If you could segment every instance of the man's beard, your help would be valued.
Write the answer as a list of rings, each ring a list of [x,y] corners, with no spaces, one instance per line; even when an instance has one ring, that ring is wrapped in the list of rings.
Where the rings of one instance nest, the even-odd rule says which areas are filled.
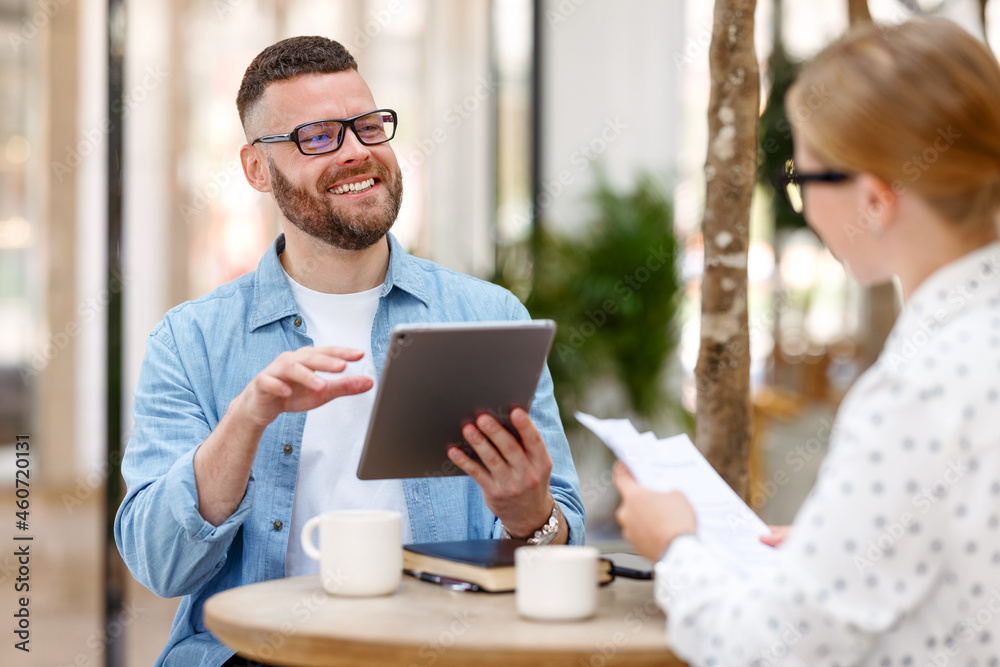
[[[305,188],[296,188],[269,157],[268,161],[273,195],[280,210],[290,222],[307,234],[332,246],[347,250],[363,250],[373,245],[383,238],[393,225],[398,215],[402,199],[402,177],[399,169],[391,178],[388,169],[379,163],[374,163],[361,169],[343,170],[320,182],[320,194],[309,193]],[[349,217],[335,210],[331,202],[325,196],[327,189],[337,181],[372,172],[385,188],[385,195],[359,202]]]

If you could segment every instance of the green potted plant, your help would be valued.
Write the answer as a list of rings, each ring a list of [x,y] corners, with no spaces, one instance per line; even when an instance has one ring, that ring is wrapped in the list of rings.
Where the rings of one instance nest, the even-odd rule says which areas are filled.
[[[578,427],[573,415],[577,409],[587,409],[587,394],[596,381],[611,378],[621,387],[628,406],[623,406],[635,416],[651,420],[666,415],[677,416],[680,404],[676,393],[664,390],[664,372],[675,355],[679,339],[678,320],[683,293],[679,262],[683,251],[674,234],[672,204],[654,178],[647,174],[640,176],[631,191],[617,193],[599,172],[593,196],[593,218],[583,234],[569,237],[538,228],[531,239],[532,275],[525,303],[534,318],[553,318],[559,326],[549,359],[556,393],[567,432]],[[512,283],[509,276],[501,282]]]

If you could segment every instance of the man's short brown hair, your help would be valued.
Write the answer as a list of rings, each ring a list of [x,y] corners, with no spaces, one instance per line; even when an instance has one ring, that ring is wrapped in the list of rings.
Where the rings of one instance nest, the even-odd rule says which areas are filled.
[[[340,72],[349,69],[357,70],[357,62],[344,46],[337,42],[320,36],[299,36],[280,41],[266,48],[251,62],[244,75],[236,100],[241,122],[246,127],[248,113],[263,96],[267,86],[273,82],[287,79],[303,74]]]

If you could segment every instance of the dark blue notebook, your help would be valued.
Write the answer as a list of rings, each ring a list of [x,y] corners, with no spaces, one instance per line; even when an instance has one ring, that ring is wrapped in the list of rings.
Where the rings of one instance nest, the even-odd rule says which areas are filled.
[[[435,558],[487,568],[506,566],[514,566],[514,551],[518,548],[527,546],[524,542],[498,539],[483,539],[446,542],[411,544],[405,545],[404,549],[412,553]]]

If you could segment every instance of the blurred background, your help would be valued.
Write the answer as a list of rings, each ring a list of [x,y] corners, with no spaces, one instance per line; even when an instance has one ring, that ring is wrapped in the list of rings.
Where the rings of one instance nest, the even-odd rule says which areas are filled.
[[[177,600],[159,600],[120,571],[116,552],[107,553],[107,507],[117,507],[119,454],[131,428],[130,399],[149,331],[169,308],[253,269],[278,230],[276,206],[244,181],[237,154],[244,140],[234,101],[245,67],[264,46],[294,34],[323,34],[351,49],[380,106],[395,108],[401,121],[393,145],[404,175],[406,197],[394,233],[412,253],[510,287],[538,317],[556,318],[560,329],[550,360],[588,511],[588,540],[617,540],[609,454],[571,418],[577,408],[605,417],[627,417],[662,436],[691,430],[702,258],[699,229],[704,190],[712,3],[693,0],[309,0],[0,0],[0,507],[9,509],[0,532],[0,618],[11,619],[17,600],[14,534],[31,536],[31,654],[15,651],[6,622],[0,665],[149,665],[165,641]],[[837,403],[858,373],[874,360],[898,308],[894,287],[859,289],[798,218],[776,198],[768,176],[791,155],[791,143],[780,100],[798,65],[847,29],[849,0],[759,0],[754,38],[762,73],[759,178],[752,219],[749,264],[754,430],[751,503],[769,523],[788,522],[814,480]],[[947,15],[994,45],[1000,44],[1000,5],[976,0],[870,0],[874,20],[893,24],[922,11]],[[15,440],[29,435],[31,475],[29,531],[15,529]],[[109,252],[109,219],[119,219],[109,170],[121,168],[120,243]],[[121,147],[108,164],[116,111],[123,117]],[[109,108],[109,85],[122,91],[119,109]],[[119,612],[105,618],[108,599]]]

